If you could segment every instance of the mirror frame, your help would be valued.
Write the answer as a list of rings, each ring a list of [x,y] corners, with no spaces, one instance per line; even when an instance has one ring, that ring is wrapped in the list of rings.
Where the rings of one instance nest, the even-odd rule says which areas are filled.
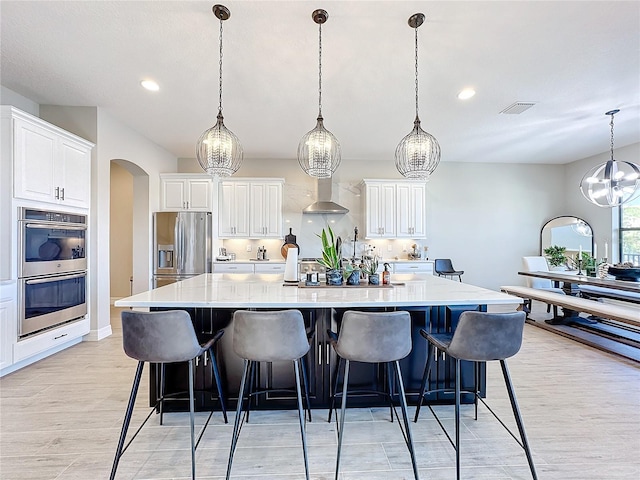
[[[541,256],[544,256],[543,239],[543,233],[546,227],[551,223],[559,219],[575,219],[583,222],[590,228],[591,232],[591,247],[589,252],[593,257],[594,239],[594,234],[592,226],[585,220],[581,218],[576,216],[566,215],[561,215],[553,218],[544,223],[540,231],[540,246],[539,251]],[[567,223],[568,226],[572,223]]]

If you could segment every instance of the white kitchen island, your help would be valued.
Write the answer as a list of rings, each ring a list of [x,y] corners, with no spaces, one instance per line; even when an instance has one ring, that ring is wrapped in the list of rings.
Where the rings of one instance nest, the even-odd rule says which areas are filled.
[[[494,291],[430,275],[398,274],[392,276],[392,286],[303,287],[284,285],[282,274],[205,274],[116,301],[116,307],[148,308],[152,310],[183,309],[190,313],[202,342],[222,328],[226,331],[218,345],[217,356],[227,396],[231,405],[235,403],[242,370],[242,361],[233,353],[231,324],[234,311],[240,309],[299,309],[303,313],[312,346],[305,360],[309,373],[311,403],[314,408],[325,408],[329,405],[330,389],[337,372],[338,360],[329,343],[327,329],[339,331],[343,312],[349,309],[376,311],[407,310],[412,318],[413,351],[401,363],[408,397],[411,402],[416,403],[426,358],[427,344],[419,333],[421,327],[433,332],[445,332],[453,330],[462,311],[485,311],[489,305],[512,306],[515,311],[522,299]],[[293,378],[291,362],[262,364],[254,380],[257,389],[291,389]],[[387,384],[386,369],[382,366],[367,364],[354,364],[350,376],[350,388],[365,390],[385,390]],[[453,386],[453,364],[450,359],[439,357],[434,364],[432,387]],[[277,393],[259,397],[255,402],[255,408],[295,408],[295,394]],[[187,378],[184,365],[172,365],[167,370],[167,392],[185,390]],[[476,373],[473,362],[462,367],[462,386],[470,389],[477,380],[484,394],[485,376],[484,365],[480,365]],[[349,398],[351,406],[384,405],[385,399],[370,393]],[[212,380],[208,365],[201,362],[197,370],[196,389],[210,389]],[[451,403],[454,395],[439,392],[426,400],[433,403]],[[215,407],[212,397],[205,393],[196,398],[199,409]],[[154,403],[159,394],[155,368],[151,374],[150,402]],[[471,401],[471,395],[462,401]]]

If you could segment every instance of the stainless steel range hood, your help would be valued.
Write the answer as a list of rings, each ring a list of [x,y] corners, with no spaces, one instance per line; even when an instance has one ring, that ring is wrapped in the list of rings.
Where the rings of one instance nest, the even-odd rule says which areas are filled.
[[[303,214],[345,214],[350,211],[348,209],[336,203],[331,200],[332,192],[332,178],[322,178],[317,180],[317,201],[303,209]]]

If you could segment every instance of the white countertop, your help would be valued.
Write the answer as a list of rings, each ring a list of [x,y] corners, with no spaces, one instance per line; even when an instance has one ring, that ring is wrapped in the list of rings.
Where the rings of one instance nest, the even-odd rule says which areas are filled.
[[[499,292],[430,275],[396,274],[392,276],[392,283],[404,282],[391,288],[375,287],[316,287],[300,288],[296,286],[284,286],[282,274],[205,274],[115,301],[115,307],[166,307],[243,308],[337,308],[395,306],[419,306],[521,304],[523,299]]]

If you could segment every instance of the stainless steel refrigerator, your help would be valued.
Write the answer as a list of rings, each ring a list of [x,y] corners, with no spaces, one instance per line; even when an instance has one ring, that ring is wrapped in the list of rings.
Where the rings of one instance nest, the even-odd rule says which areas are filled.
[[[176,282],[197,275],[211,272],[212,264],[212,215],[208,212],[155,212],[153,216],[153,250],[154,254],[153,267],[153,284],[154,288]]]

